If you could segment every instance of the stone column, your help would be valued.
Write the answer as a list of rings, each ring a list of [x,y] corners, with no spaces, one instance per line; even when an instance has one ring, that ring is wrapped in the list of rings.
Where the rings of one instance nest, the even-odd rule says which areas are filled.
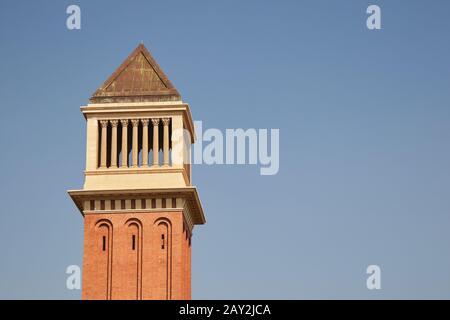
[[[148,129],[149,119],[141,119],[142,125],[143,125],[142,136],[142,161],[142,166],[147,168],[148,164]]]
[[[108,120],[100,120],[101,130],[101,153],[100,157],[101,161],[100,168],[106,168],[107,160],[107,132]]]
[[[139,153],[138,146],[138,131],[139,119],[133,119],[131,120],[133,128],[132,135],[132,166],[136,168],[138,167],[138,151]]]
[[[153,129],[153,164],[154,166],[158,166],[159,164],[159,159],[158,155],[159,151],[159,124],[160,120],[157,118],[152,118],[151,121],[152,121]]]
[[[118,120],[110,120],[110,121],[112,128],[111,150],[111,167],[113,168],[117,168],[117,132]]]
[[[122,162],[121,167],[124,168],[128,167],[128,144],[127,146],[128,140],[128,120],[126,119],[124,120],[120,120],[122,127],[122,144],[121,148],[122,156]]]
[[[162,119],[163,125],[163,164],[164,166],[168,166],[169,164],[169,128],[170,118],[164,118]]]

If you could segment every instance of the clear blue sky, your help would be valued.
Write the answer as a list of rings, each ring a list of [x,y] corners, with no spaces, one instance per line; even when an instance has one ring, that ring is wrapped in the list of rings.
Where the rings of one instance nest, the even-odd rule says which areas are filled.
[[[204,128],[280,128],[280,172],[274,176],[260,176],[257,166],[218,166],[196,165],[193,169],[194,184],[198,187],[208,221],[207,225],[195,228],[193,242],[192,298],[450,298],[450,40],[450,1],[317,1],[0,1],[0,126],[1,166],[0,253],[0,298],[80,298],[80,292],[65,289],[67,265],[82,264],[83,220],[65,190],[82,188],[85,159],[85,122],[78,108],[142,40],[193,110],[194,120],[202,120]],[[66,27],[66,6],[78,3],[82,12],[82,30],[70,32]],[[382,11],[382,31],[369,31],[365,25],[367,5],[378,4]],[[382,271],[382,290],[370,291],[365,287],[367,265],[378,264]]]

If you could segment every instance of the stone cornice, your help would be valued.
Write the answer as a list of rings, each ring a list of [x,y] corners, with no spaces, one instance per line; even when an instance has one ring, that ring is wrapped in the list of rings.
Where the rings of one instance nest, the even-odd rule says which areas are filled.
[[[85,201],[100,200],[124,199],[149,198],[168,198],[172,197],[185,199],[186,203],[184,209],[188,214],[186,218],[192,225],[197,224],[204,224],[206,221],[196,187],[184,187],[182,188],[138,189],[134,190],[69,190],[68,192],[71,197],[82,214],[84,215],[83,204]],[[161,211],[165,210],[166,208],[159,208],[158,210]],[[142,209],[132,209],[135,210],[144,210]],[[177,209],[175,208],[167,208],[168,209]]]

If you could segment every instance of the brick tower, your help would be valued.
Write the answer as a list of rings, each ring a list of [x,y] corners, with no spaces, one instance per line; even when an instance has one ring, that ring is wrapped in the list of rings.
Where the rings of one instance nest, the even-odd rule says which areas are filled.
[[[195,224],[205,224],[205,219],[197,191],[191,182],[190,149],[195,137],[193,122],[188,104],[183,102],[178,92],[144,46],[140,44],[122,64],[91,97],[88,105],[80,108],[87,122],[85,183],[82,190],[72,190],[68,192],[84,218],[84,243],[82,293],[82,299],[191,299],[191,244],[192,230]]]

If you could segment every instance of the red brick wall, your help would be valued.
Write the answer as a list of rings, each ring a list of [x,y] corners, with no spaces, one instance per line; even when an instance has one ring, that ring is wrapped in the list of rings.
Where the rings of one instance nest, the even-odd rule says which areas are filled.
[[[190,255],[191,257],[190,235],[183,221],[183,215],[181,211],[158,212],[111,214],[89,214],[85,216],[85,229],[83,267],[83,282],[82,299],[190,299],[191,295],[190,275],[191,271]]]

